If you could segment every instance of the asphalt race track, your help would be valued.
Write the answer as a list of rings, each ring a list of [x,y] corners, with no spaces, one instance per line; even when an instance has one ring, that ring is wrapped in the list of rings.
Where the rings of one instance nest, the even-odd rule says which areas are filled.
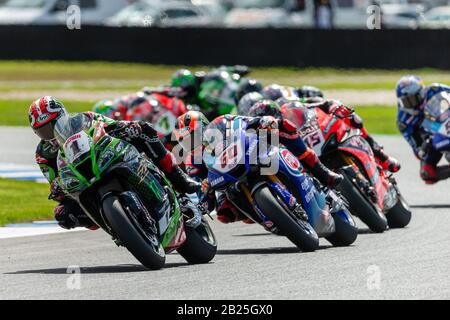
[[[89,231],[33,237],[0,240],[0,299],[87,299],[187,299],[282,299],[433,299],[450,298],[450,181],[431,186],[423,185],[418,176],[418,164],[405,142],[399,137],[378,137],[388,151],[402,161],[403,168],[398,175],[400,187],[412,207],[413,220],[407,229],[387,231],[383,234],[372,234],[362,225],[358,241],[350,248],[332,248],[326,240],[321,240],[321,249],[312,253],[300,253],[286,238],[267,234],[260,226],[237,223],[231,225],[213,224],[220,246],[216,258],[207,265],[189,265],[177,254],[168,255],[166,268],[160,271],[146,271],[124,248],[117,248],[103,231]],[[79,266],[81,270],[80,282],[75,281],[67,271],[68,266]],[[15,152],[24,152],[16,143]],[[2,159],[0,161],[11,162],[15,159]],[[29,143],[26,139],[22,139],[24,144]],[[0,150],[3,155],[6,150]]]

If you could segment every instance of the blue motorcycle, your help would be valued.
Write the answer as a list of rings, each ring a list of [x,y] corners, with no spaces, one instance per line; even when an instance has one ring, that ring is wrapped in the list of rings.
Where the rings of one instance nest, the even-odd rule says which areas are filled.
[[[211,186],[216,192],[225,193],[226,197],[243,215],[264,227],[267,231],[285,236],[299,248],[303,251],[315,251],[319,246],[319,237],[324,237],[335,246],[349,246],[357,239],[358,230],[345,201],[333,191],[322,186],[317,180],[306,174],[297,158],[283,146],[270,145],[263,141],[257,132],[252,132],[247,128],[248,124],[241,117],[229,118],[226,129],[214,123],[210,124],[204,133],[204,141],[207,146],[204,153],[203,159],[208,169],[208,179]]]
[[[448,162],[450,162],[450,94],[447,92],[440,92],[431,98],[424,110],[425,118],[421,126],[431,135],[427,142],[431,146],[436,150],[444,154]]]

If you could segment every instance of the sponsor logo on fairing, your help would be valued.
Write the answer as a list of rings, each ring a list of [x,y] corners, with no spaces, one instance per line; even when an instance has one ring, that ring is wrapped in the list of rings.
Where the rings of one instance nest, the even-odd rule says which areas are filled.
[[[220,177],[211,181],[211,186],[213,187],[220,183],[225,181],[224,177],[222,177],[224,176]]]
[[[290,170],[291,169],[295,171],[300,169],[300,164],[298,160],[289,150],[285,149],[284,148],[281,152],[282,158],[283,156],[284,161]]]

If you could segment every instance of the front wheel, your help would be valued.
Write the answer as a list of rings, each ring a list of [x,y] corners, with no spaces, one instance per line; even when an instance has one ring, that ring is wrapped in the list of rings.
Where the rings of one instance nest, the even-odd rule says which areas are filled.
[[[358,234],[358,229],[356,225],[355,225],[353,221],[348,221],[346,217],[350,215],[348,212],[338,212],[332,215],[335,223],[335,232],[331,236],[325,237],[329,242],[335,246],[348,246],[354,243],[357,238]]]
[[[278,202],[278,198],[272,194],[271,190],[267,187],[262,187],[255,191],[254,197],[257,204],[267,218],[271,220],[280,231],[284,235],[299,248],[303,251],[308,252],[315,251],[319,246],[319,239],[316,232],[308,222],[298,219],[294,219],[288,211]]]
[[[396,205],[389,210],[386,215],[388,223],[390,228],[403,228],[410,223],[412,213],[411,212],[409,206],[401,195],[399,193],[398,199]]]
[[[342,176],[343,174],[344,180],[337,186],[337,190],[341,192],[347,200],[348,200],[351,212],[355,215],[373,231],[377,233],[381,233],[385,231],[388,227],[387,220],[383,213],[379,212],[373,206],[353,183],[350,178],[345,171],[341,171]]]
[[[132,218],[127,215],[120,202],[118,197],[114,196],[108,196],[103,202],[102,207],[107,220],[114,233],[126,248],[132,253],[134,257],[146,267],[154,270],[161,269],[165,264],[165,254],[163,249],[156,236],[152,238],[150,235],[144,236],[145,232],[137,223],[133,223]]]
[[[190,264],[198,264],[207,263],[211,261],[215,256],[217,251],[217,242],[212,230],[205,218],[202,218],[202,223],[195,229],[186,225],[185,229],[186,233],[186,241],[181,247],[177,249],[178,253]]]

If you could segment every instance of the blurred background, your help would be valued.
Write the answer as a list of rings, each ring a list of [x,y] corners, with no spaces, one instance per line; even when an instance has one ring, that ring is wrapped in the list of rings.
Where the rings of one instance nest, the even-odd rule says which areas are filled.
[[[69,6],[74,4],[82,8],[82,25],[130,26],[137,27],[176,27],[190,26],[234,28],[331,28],[348,28],[363,29],[367,28],[368,6],[377,5],[381,8],[381,20],[382,28],[405,28],[409,29],[426,28],[450,28],[450,6],[448,0],[283,0],[119,0],[0,0],[0,24],[30,24],[34,25],[51,24],[66,24],[66,11]]]

